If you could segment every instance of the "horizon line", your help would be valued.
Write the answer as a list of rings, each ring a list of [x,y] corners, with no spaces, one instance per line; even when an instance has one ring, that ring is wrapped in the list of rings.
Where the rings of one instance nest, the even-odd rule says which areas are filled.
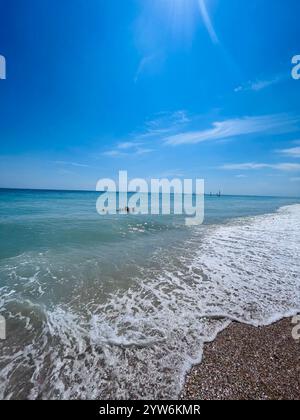
[[[25,188],[5,187],[0,187],[0,191],[26,191],[49,192],[59,192],[94,193],[104,193],[108,191],[103,191],[78,189],[74,189],[44,188]],[[221,197],[217,198],[226,197],[256,197],[279,198],[287,198],[300,199],[300,197],[295,196],[273,195],[266,195],[246,194],[221,194]],[[217,197],[218,193],[204,193],[204,196],[213,197]],[[128,191],[128,193],[137,193],[137,191]],[[120,193],[120,190],[115,192]],[[152,192],[148,192],[149,195]]]

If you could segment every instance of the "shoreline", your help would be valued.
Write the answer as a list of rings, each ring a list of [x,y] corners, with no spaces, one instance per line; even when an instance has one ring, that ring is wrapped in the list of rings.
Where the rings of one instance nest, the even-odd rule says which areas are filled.
[[[262,327],[255,327],[234,322],[216,337],[213,342],[204,345],[204,350],[201,364],[194,366],[186,377],[184,386],[180,398],[186,400],[300,400],[300,341],[293,340],[292,333],[293,326],[291,318],[286,318],[271,325]]]

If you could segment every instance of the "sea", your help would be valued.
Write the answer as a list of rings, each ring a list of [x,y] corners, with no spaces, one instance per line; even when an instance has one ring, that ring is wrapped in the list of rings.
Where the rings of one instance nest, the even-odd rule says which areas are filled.
[[[300,198],[237,196],[205,196],[205,223],[198,226],[186,226],[184,217],[176,215],[97,214],[96,203],[100,193],[91,192],[17,190],[0,191],[0,315],[6,324],[6,339],[0,339],[0,399],[178,399],[186,376],[193,365],[201,363],[204,344],[211,341],[234,321],[256,326],[264,326],[300,312]]]

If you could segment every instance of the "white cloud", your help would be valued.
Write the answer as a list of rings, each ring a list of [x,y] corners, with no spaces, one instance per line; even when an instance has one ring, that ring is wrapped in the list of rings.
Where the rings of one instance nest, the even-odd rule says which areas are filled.
[[[177,133],[180,129],[191,121],[186,111],[182,110],[172,112],[163,112],[157,115],[156,118],[146,122],[146,126],[144,132],[138,134],[137,137],[139,139],[156,138],[164,136],[168,134],[173,134]]]
[[[147,154],[153,152],[154,150],[149,148],[143,147],[143,143],[129,142],[125,142],[123,143],[119,143],[116,147],[115,149],[104,152],[103,155],[106,156],[114,158],[126,157],[131,156],[139,156]]]
[[[141,156],[155,151],[152,146],[154,142],[160,140],[165,136],[175,133],[186,124],[190,122],[190,120],[185,110],[181,110],[174,112],[162,112],[155,117],[154,119],[147,121],[143,129],[138,132],[131,133],[132,141],[126,141],[118,143],[112,150],[105,151],[103,154],[105,156],[117,158],[129,156]]]
[[[83,167],[81,168],[89,167],[89,165],[75,162],[63,161],[55,161],[54,163],[57,165],[63,165],[77,167]]]
[[[152,147],[148,147],[149,141],[153,142],[168,134],[176,132],[181,126],[189,121],[186,112],[182,110],[174,112],[163,112],[157,115],[154,119],[147,121],[143,129],[138,132],[131,133],[132,141],[126,141],[118,143],[112,150],[106,151],[103,154],[104,156],[113,157],[140,156],[154,151]]]
[[[212,124],[212,128],[200,131],[188,131],[179,133],[167,137],[163,140],[166,144],[174,146],[186,144],[195,144],[207,141],[225,139],[231,137],[235,137],[252,134],[280,134],[295,131],[299,129],[299,119],[285,114],[277,114],[273,115],[269,115],[231,119],[219,122],[215,122]]]
[[[251,162],[249,163],[245,163],[229,164],[221,166],[220,169],[229,170],[252,170],[267,169],[271,169],[283,171],[300,171],[300,164],[294,163],[281,163],[275,164],[261,163],[257,163]]]
[[[277,76],[275,77],[270,79],[260,80],[250,81],[244,84],[237,87],[234,91],[237,92],[248,91],[252,91],[257,92],[265,89],[271,86],[275,85],[279,83],[284,79],[283,76]]]
[[[280,150],[277,151],[277,152],[283,155],[295,158],[300,158],[300,147],[293,147],[295,148],[291,148]]]
[[[120,144],[116,147],[119,149],[122,150],[127,150],[132,149],[143,145],[141,143],[129,142],[125,142],[123,143],[118,143]]]
[[[125,154],[123,153],[119,150],[110,150],[105,152],[104,151],[103,155],[109,157],[121,157]]]
[[[154,149],[146,148],[137,148],[135,152],[136,155],[142,155],[154,152],[155,151]]]

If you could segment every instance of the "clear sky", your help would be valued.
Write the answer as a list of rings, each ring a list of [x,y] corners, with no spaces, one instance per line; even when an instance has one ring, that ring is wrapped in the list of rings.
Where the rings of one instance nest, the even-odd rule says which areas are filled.
[[[128,170],[130,178],[172,177],[205,178],[207,192],[221,190],[228,194],[300,195],[300,81],[291,79],[292,57],[300,52],[300,0],[23,0],[0,0],[0,54],[6,57],[7,80],[0,80],[0,187],[79,189],[94,189],[99,178],[116,177],[119,170]]]

